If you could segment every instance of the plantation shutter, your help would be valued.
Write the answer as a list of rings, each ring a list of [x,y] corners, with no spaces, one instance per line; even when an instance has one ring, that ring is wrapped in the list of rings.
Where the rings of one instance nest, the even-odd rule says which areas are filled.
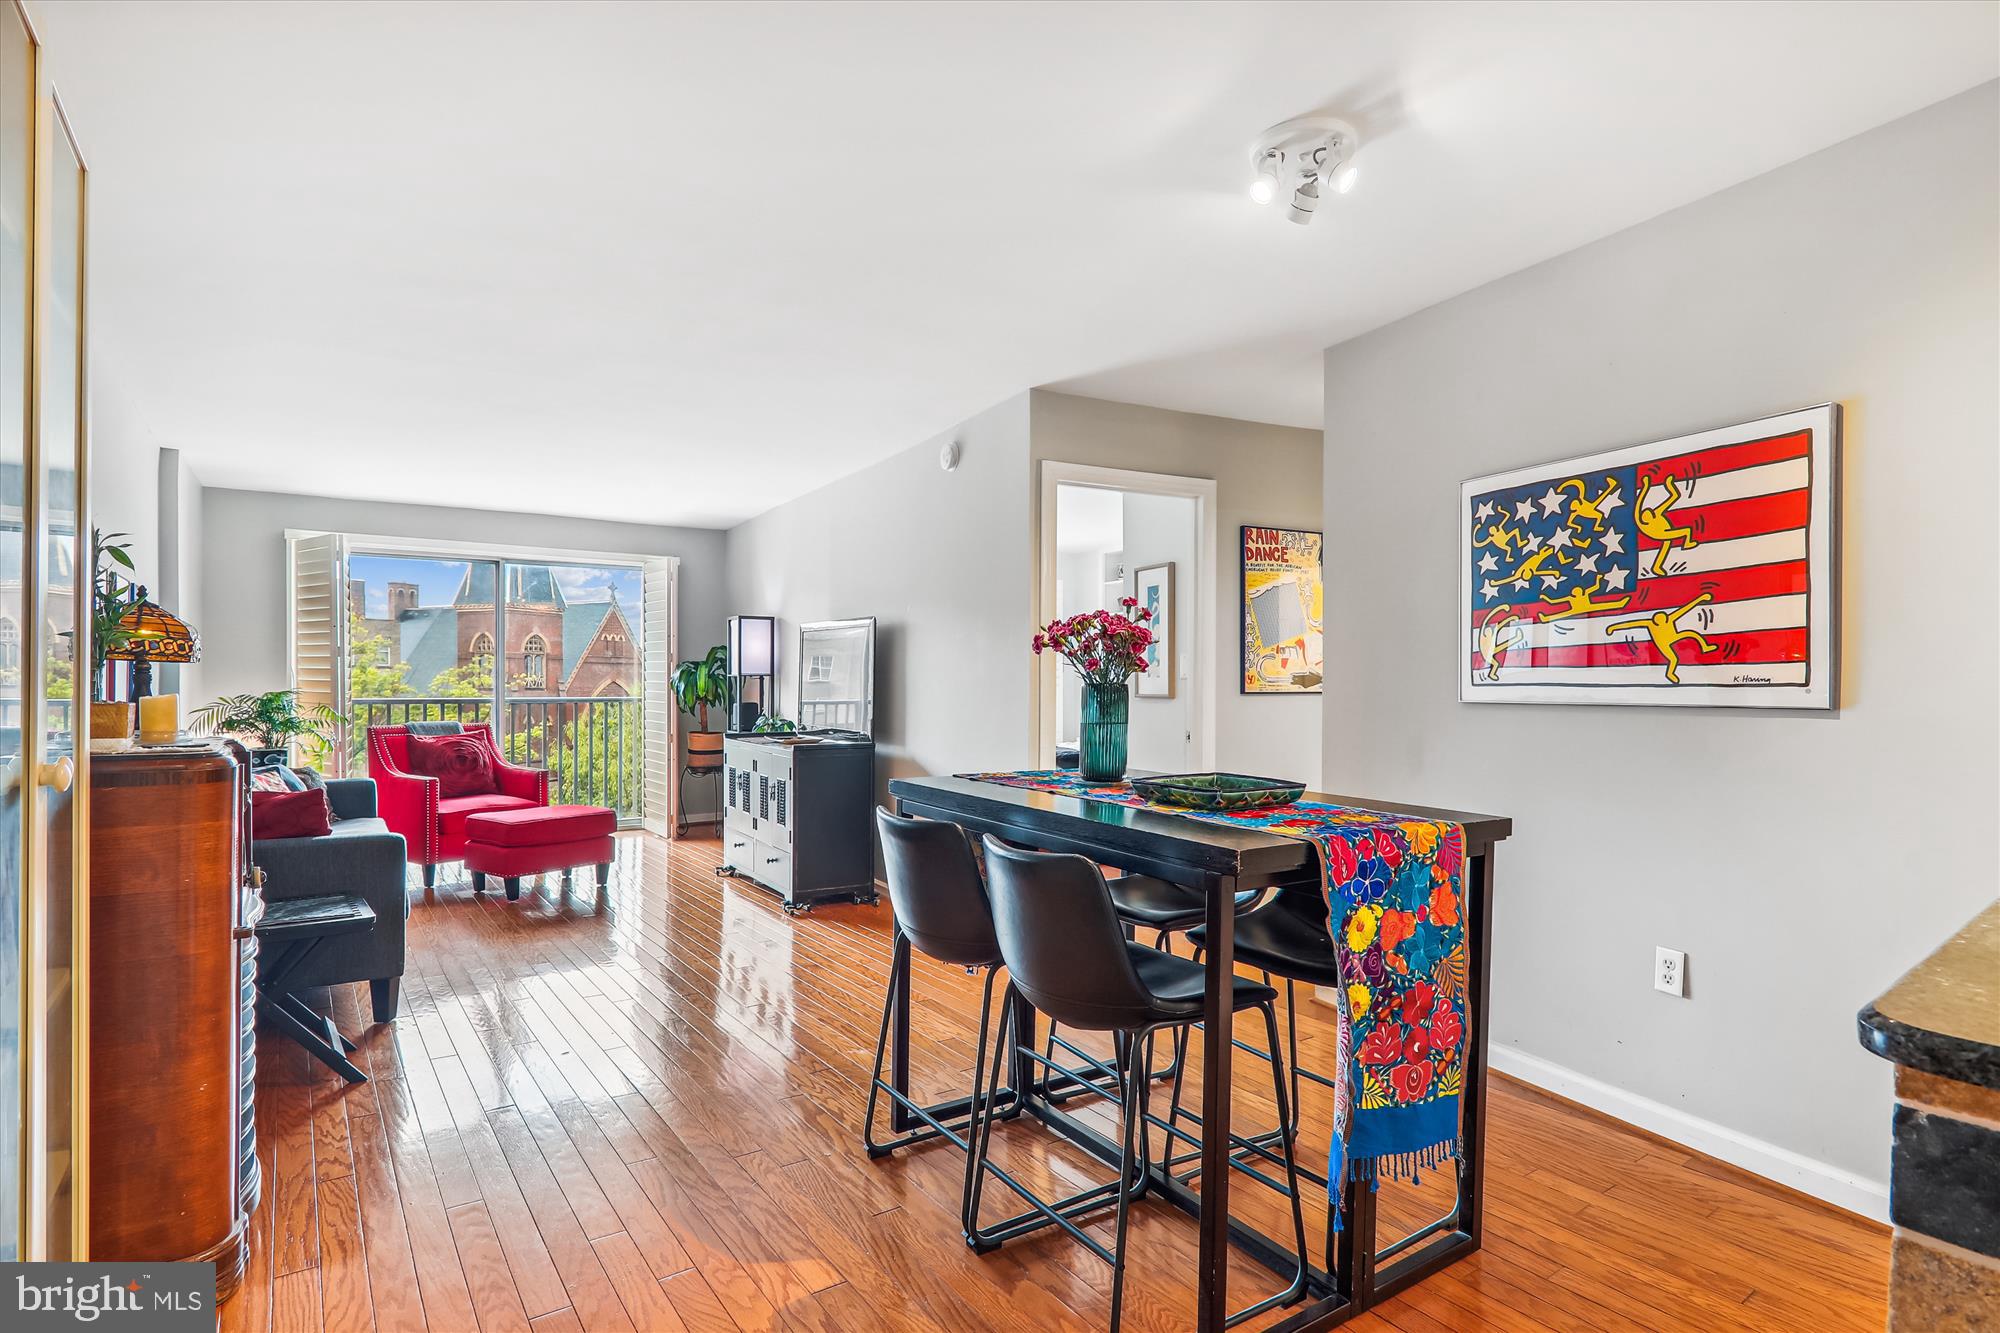
[[[289,560],[290,683],[302,708],[323,704],[346,716],[346,647],[347,631],[345,538],[341,534],[288,534]],[[328,760],[330,776],[345,773],[348,739],[344,722]]]
[[[678,714],[669,685],[677,653],[676,609],[678,560],[669,556],[645,560],[642,577],[643,626],[642,685],[644,732],[643,820],[645,829],[672,838],[677,828],[677,800],[680,777],[677,740]]]

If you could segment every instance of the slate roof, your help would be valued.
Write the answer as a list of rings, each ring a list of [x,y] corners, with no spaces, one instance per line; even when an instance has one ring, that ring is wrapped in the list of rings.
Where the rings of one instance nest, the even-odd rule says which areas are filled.
[[[436,676],[457,666],[457,611],[449,607],[421,607],[404,612],[398,623],[401,659],[411,667],[406,678],[408,685],[420,693],[427,693]]]
[[[614,608],[614,602],[608,598],[601,602],[567,603],[563,609],[562,645],[564,660],[561,664],[560,677],[565,683],[575,671],[601,627]]]
[[[509,565],[508,605],[552,605],[560,610],[567,603],[551,569],[544,565]],[[490,607],[494,605],[494,566],[489,562],[473,562],[469,566],[452,604],[459,607]]]

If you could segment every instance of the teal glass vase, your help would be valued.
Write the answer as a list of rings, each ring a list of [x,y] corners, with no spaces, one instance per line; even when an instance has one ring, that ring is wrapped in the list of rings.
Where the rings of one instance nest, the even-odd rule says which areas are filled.
[[[1106,783],[1122,781],[1126,772],[1129,710],[1128,684],[1122,682],[1115,684],[1083,683],[1080,716],[1080,774],[1084,781]]]

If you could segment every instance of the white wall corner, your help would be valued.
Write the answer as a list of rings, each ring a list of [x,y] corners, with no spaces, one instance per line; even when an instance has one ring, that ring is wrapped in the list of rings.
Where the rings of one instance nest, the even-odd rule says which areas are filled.
[[[1886,1181],[1866,1178],[1625,1090],[1516,1048],[1496,1045],[1489,1049],[1490,1068],[1772,1181],[1881,1223],[1888,1221],[1888,1187]]]

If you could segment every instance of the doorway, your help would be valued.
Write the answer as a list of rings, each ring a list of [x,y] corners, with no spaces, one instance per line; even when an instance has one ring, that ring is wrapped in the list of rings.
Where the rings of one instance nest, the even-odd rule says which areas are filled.
[[[1214,481],[1046,461],[1042,466],[1041,576],[1037,623],[1102,609],[1120,612],[1124,598],[1134,598],[1151,610],[1160,640],[1152,650],[1148,672],[1132,681],[1128,759],[1134,771],[1185,772],[1213,768],[1215,549]],[[1078,680],[1066,663],[1045,659],[1037,673],[1039,763],[1051,767],[1074,761],[1080,708]]]

